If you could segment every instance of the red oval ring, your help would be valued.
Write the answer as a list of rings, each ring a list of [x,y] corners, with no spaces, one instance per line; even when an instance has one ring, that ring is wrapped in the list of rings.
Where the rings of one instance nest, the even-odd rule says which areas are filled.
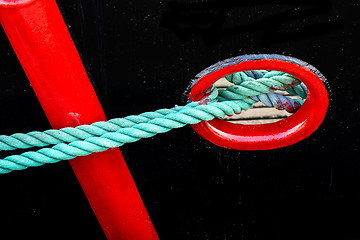
[[[278,148],[288,146],[296,143],[307,137],[317,129],[323,120],[326,114],[329,102],[327,92],[323,81],[326,81],[322,74],[315,68],[307,63],[295,58],[278,55],[246,55],[226,60],[211,66],[198,74],[198,80],[193,86],[189,95],[190,101],[197,101],[201,99],[212,84],[222,77],[235,72],[251,70],[258,70],[262,69],[286,72],[300,79],[308,87],[308,95],[306,100],[301,108],[296,113],[285,119],[271,124],[251,125],[234,124],[219,119],[215,119],[207,122],[203,121],[192,126],[194,130],[204,138],[219,146],[232,149],[243,150],[265,150]]]

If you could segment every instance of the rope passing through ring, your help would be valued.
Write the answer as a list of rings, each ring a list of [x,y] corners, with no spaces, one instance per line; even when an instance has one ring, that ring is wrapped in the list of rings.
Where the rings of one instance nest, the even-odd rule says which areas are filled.
[[[17,170],[23,170],[29,167],[41,166],[46,163],[54,163],[64,160],[69,160],[81,156],[89,155],[95,152],[100,152],[142,139],[152,137],[159,133],[165,133],[175,128],[179,128],[189,124],[196,124],[202,121],[209,121],[215,118],[221,118],[238,114],[242,111],[251,108],[253,104],[260,101],[267,106],[281,110],[285,110],[291,113],[295,112],[300,108],[307,96],[307,88],[300,80],[289,74],[277,71],[254,70],[233,73],[224,77],[233,85],[225,89],[217,89],[214,84],[205,97],[198,101],[189,103],[184,106],[178,106],[168,109],[160,109],[153,112],[147,112],[137,115],[132,115],[122,118],[117,118],[106,121],[96,122],[90,125],[82,125],[75,127],[68,127],[57,130],[35,131],[27,133],[16,133],[9,136],[0,135],[0,151],[5,150],[25,149],[33,147],[43,147],[36,151],[28,151],[18,155],[11,155],[0,160],[0,175]],[[293,95],[297,95],[304,100],[293,99],[275,92],[275,90],[283,90]],[[45,146],[54,145],[51,147]]]

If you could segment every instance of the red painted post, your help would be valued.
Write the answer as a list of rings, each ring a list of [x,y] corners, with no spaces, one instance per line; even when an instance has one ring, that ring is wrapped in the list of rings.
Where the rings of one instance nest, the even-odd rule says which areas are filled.
[[[48,118],[53,128],[58,128],[83,124],[89,124],[96,121],[106,120],[103,111],[86,73],[79,56],[60,13],[54,0],[0,0],[0,21],[15,51]],[[72,167],[105,233],[108,239],[145,240],[159,239],[156,233],[119,149],[112,149],[105,152],[95,154],[85,157],[79,157],[70,161]]]

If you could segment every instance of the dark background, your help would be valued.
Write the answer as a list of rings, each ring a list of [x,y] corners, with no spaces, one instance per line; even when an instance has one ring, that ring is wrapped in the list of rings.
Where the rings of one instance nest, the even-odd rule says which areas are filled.
[[[189,126],[120,147],[160,239],[334,239],[351,240],[360,239],[360,175],[359,144],[359,43],[360,1],[241,1],[219,0],[215,1],[113,0],[57,0],[59,6],[108,118],[120,117],[185,103],[184,93],[191,79],[203,69],[221,60],[238,55],[257,53],[275,53],[297,57],[317,67],[328,79],[331,94],[330,107],[324,122],[314,134],[297,144],[277,150],[249,152],[229,150],[217,147],[198,136]],[[106,239],[68,163],[62,162],[0,176],[0,239]],[[0,29],[0,134],[50,129],[50,126],[4,33]],[[0,153],[1,159],[11,153]]]

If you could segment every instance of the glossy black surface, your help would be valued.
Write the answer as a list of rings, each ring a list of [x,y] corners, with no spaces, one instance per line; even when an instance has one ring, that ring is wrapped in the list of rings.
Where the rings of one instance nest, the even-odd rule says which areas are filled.
[[[222,149],[200,138],[189,126],[131,144],[125,145],[121,149],[160,239],[328,239],[359,240],[360,208],[359,114],[359,41],[359,1],[247,1],[171,1],[139,0],[135,1],[57,0],[58,3],[108,118],[125,116],[182,104],[186,101],[185,90],[197,73],[216,62],[232,57],[245,54],[274,53],[296,57],[318,68],[328,80],[331,92],[330,107],[324,122],[314,134],[301,142],[289,147],[268,151],[251,152]],[[68,163],[63,162],[0,176],[0,239],[106,239]],[[50,126],[2,29],[0,35],[0,107],[0,134],[45,130]],[[10,153],[0,152],[1,159]]]

